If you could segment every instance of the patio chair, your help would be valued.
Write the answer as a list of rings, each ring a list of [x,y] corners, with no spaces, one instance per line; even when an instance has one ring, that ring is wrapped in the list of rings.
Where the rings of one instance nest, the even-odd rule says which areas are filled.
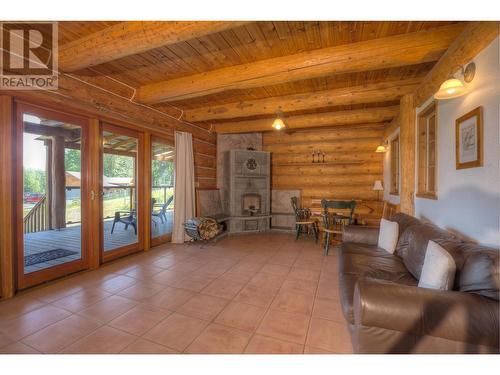
[[[172,202],[174,197],[172,195],[171,198],[170,196],[166,202],[167,203],[162,204],[159,210],[157,211],[156,212],[153,208],[152,216],[160,218],[161,223],[163,223],[167,221],[167,218],[166,211],[168,207],[171,203]]]
[[[112,235],[114,230],[116,222],[117,223],[121,223],[125,224],[125,228],[123,229],[127,230],[129,225],[133,227],[134,229],[135,235],[137,235],[137,225],[136,220],[137,222],[135,211],[116,211],[115,213],[114,220],[112,226],[111,233]]]

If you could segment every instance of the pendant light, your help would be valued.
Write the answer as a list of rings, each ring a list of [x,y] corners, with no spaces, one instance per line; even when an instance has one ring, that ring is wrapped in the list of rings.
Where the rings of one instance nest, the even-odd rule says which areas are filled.
[[[276,117],[272,124],[272,127],[278,131],[286,127],[284,122],[283,119],[283,113],[280,111],[276,111]]]

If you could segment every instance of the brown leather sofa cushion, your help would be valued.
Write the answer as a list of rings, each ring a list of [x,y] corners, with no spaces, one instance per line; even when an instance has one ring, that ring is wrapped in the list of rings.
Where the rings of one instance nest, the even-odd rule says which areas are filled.
[[[390,221],[397,222],[398,224],[399,238],[407,228],[412,225],[421,224],[420,220],[412,216],[402,213],[395,213],[390,219]]]
[[[500,250],[454,239],[440,239],[435,241],[448,251],[454,258],[456,265],[456,279],[454,289],[456,290],[478,294],[499,301],[500,279]]]
[[[396,247],[395,253],[403,259],[403,263],[411,274],[418,280],[420,277],[424,260],[427,247],[429,240],[435,241],[438,239],[451,239],[455,238],[452,234],[433,225],[429,224],[417,224],[409,226],[401,236]]]

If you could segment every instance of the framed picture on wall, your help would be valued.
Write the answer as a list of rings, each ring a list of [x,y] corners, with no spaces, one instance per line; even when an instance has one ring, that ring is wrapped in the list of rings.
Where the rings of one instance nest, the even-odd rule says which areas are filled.
[[[464,115],[456,120],[456,169],[461,169],[479,167],[483,166],[483,130],[482,107],[478,107]]]

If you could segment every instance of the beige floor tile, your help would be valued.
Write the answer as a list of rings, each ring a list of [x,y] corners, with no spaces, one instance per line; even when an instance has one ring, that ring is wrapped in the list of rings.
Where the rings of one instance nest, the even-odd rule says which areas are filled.
[[[320,298],[316,298],[314,304],[313,313],[311,314],[315,317],[335,321],[341,323],[345,322],[340,301],[338,300],[326,299]]]
[[[21,295],[4,301],[0,301],[0,321],[4,321],[12,319],[29,312],[37,309],[44,306],[46,302],[43,302],[32,297],[25,295]]]
[[[46,305],[36,310],[31,311],[16,318],[6,321],[0,321],[0,332],[15,341],[32,334],[50,325],[71,315],[71,313],[65,310],[50,305]]]
[[[352,348],[349,331],[348,330],[345,323],[340,323],[328,320],[317,318],[312,318],[310,327],[307,338],[306,345],[317,348],[322,349],[336,353],[352,353]]]
[[[187,290],[171,287],[166,286],[164,290],[144,300],[147,303],[159,307],[170,310],[174,310],[179,307],[192,297],[195,293]]]
[[[160,284],[148,281],[139,281],[139,282],[119,292],[118,295],[134,300],[138,301],[142,301],[150,297],[163,290],[165,286]]]
[[[12,344],[11,344],[0,349],[0,354],[38,354],[40,353],[33,348],[32,348],[20,342],[16,342]]]
[[[314,269],[303,268],[297,267],[293,267],[289,273],[289,277],[312,281],[317,281],[319,278],[320,274],[320,270]]]
[[[182,272],[174,271],[167,269],[156,274],[151,277],[151,281],[163,285],[168,286],[172,285],[176,282],[186,277],[186,274]]]
[[[154,261],[153,264],[154,266],[159,267],[163,269],[167,269],[175,265],[175,264],[179,262],[175,260],[170,257],[162,257],[159,259]]]
[[[287,277],[281,287],[281,291],[287,291],[294,292],[311,295],[315,295],[318,285],[317,281],[306,280]]]
[[[86,317],[90,319],[98,321],[102,323],[106,323],[129,310],[135,306],[138,302],[124,297],[113,295],[102,300],[92,305],[88,308],[77,313],[80,315]]]
[[[320,283],[318,287],[317,293],[317,297],[322,298],[337,300],[340,300],[339,295],[339,288],[337,284],[334,284]]]
[[[259,272],[249,281],[249,285],[254,285],[262,288],[269,289],[275,289],[275,290],[279,289],[285,280],[286,276],[280,275],[275,275],[267,273]]]
[[[35,298],[43,302],[50,303],[62,298],[70,295],[82,290],[84,288],[77,283],[76,279],[68,279],[50,284],[46,286],[41,286],[27,293],[27,297],[28,296]]]
[[[230,270],[231,272],[238,273],[252,273],[254,274],[258,272],[262,269],[263,265],[262,263],[258,263],[246,261],[241,261],[234,265]]]
[[[308,315],[312,313],[313,302],[315,297],[309,294],[304,294],[295,292],[285,291],[280,291],[272,303],[270,308],[293,313],[298,313]]]
[[[254,285],[248,284],[242,289],[234,299],[235,302],[239,302],[244,303],[255,306],[262,307],[267,307],[270,305],[277,293],[277,289],[265,289]]]
[[[150,280],[152,276],[164,270],[163,268],[152,265],[144,265],[142,266],[136,267],[127,272],[125,275],[136,279],[143,280]]]
[[[229,300],[224,299],[217,297],[201,294],[196,294],[184,304],[176,309],[177,312],[193,317],[205,320],[210,321],[216,317],[229,302]]]
[[[214,354],[233,354],[242,353],[246,346],[250,338],[251,334],[243,331],[217,324],[211,324],[202,332],[186,350],[185,353]]]
[[[98,289],[84,289],[81,291],[53,302],[52,304],[56,306],[67,310],[75,313],[82,310],[103,299],[112,295],[112,294],[101,289],[97,288]]]
[[[240,283],[232,282],[228,282],[224,280],[217,279],[214,281],[201,291],[205,294],[227,299],[231,299],[235,297],[239,291],[243,288],[244,284]]]
[[[240,283],[245,284],[249,282],[255,275],[255,273],[251,272],[234,272],[231,270],[225,273],[219,277],[219,280],[224,280],[230,282]]]
[[[76,315],[72,315],[67,318],[57,322],[23,339],[22,342],[42,353],[56,353],[63,349],[77,340],[89,334],[93,331],[99,328],[100,324],[96,322]]]
[[[291,268],[288,266],[270,263],[269,263],[265,265],[264,265],[260,271],[261,272],[267,273],[280,276],[285,276],[289,273]]]
[[[111,293],[116,293],[131,286],[137,282],[137,279],[128,276],[122,275],[117,275],[100,282],[95,286],[101,288],[104,290]]]
[[[4,347],[13,343],[14,343],[14,340],[10,338],[4,334],[0,333],[0,348]]]
[[[237,302],[232,302],[218,315],[214,322],[247,331],[253,332],[257,327],[267,309]]]
[[[87,336],[77,341],[68,347],[63,349],[62,353],[83,354],[113,354],[118,353],[124,349],[136,339],[136,336],[131,335],[122,331],[107,326],[103,326]]]
[[[195,262],[191,262],[188,260],[177,263],[173,266],[169,268],[171,271],[184,273],[188,275],[192,274],[194,272],[203,266]]]
[[[206,276],[201,276],[197,274],[196,275],[192,275],[175,282],[172,286],[183,289],[189,290],[195,292],[199,292],[203,289],[209,284],[214,281],[214,279]]]
[[[303,345],[287,342],[269,337],[258,335],[254,335],[250,341],[244,353],[253,354],[301,354],[303,351]]]
[[[290,313],[277,310],[269,310],[265,316],[257,330],[257,333],[266,336],[268,336],[282,340],[297,343],[303,345],[305,341],[309,323],[310,317],[306,315],[294,313]]]
[[[141,304],[131,309],[109,322],[108,325],[110,326],[135,335],[140,336],[146,332],[172,313],[154,306]]]
[[[174,313],[161,322],[144,335],[144,338],[179,351],[183,351],[204,329],[208,324],[208,322],[199,319],[176,313]]]
[[[306,345],[304,348],[304,354],[337,354],[323,349],[311,347]]]
[[[125,349],[121,351],[121,354],[175,354],[180,353],[165,346],[140,338],[126,347]]]

